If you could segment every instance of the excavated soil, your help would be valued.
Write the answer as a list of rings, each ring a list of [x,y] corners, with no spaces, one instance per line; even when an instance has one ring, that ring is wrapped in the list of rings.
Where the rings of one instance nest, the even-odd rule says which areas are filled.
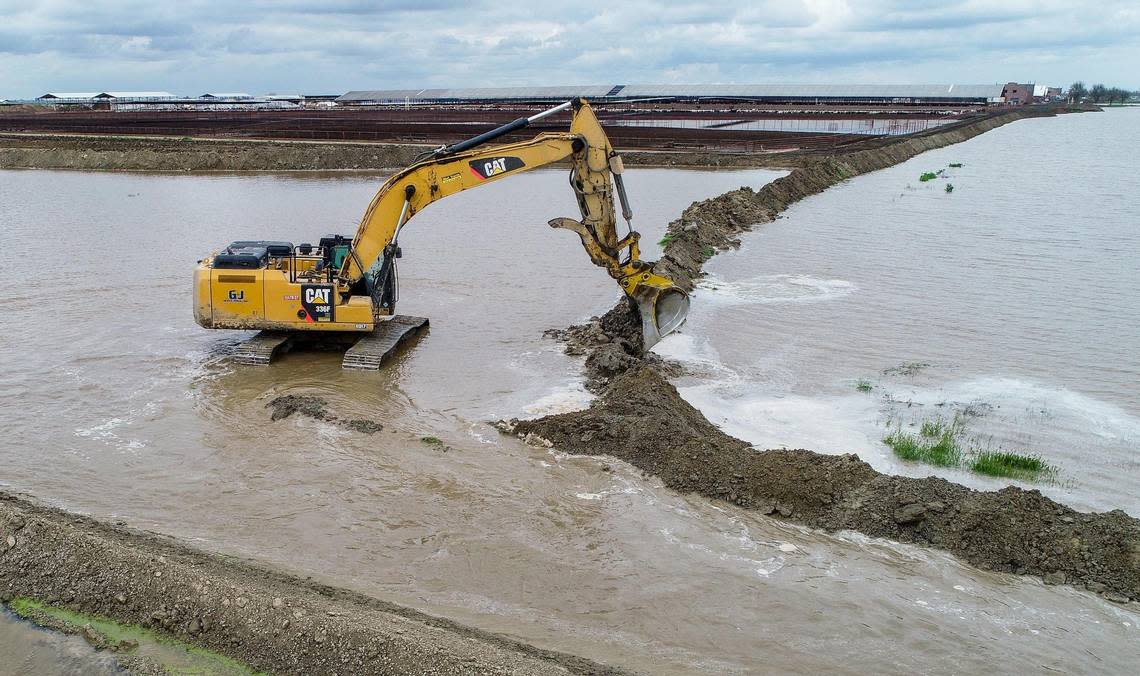
[[[623,672],[577,657],[540,649],[348,591],[325,586],[236,559],[194,550],[162,536],[116,527],[40,505],[0,491],[0,602],[25,597],[153,630],[230,656],[258,670],[274,673],[336,674],[603,674]],[[106,646],[128,651],[130,646]]]
[[[1032,491],[1011,487],[995,492],[981,492],[937,478],[916,479],[879,474],[855,455],[835,456],[804,450],[757,451],[745,442],[724,434],[681,398],[667,380],[673,366],[641,351],[640,323],[633,305],[625,299],[607,313],[582,325],[547,333],[567,343],[567,353],[584,355],[589,388],[602,394],[587,410],[500,425],[504,430],[553,442],[562,451],[594,455],[612,455],[664,480],[669,487],[727,501],[771,515],[831,531],[844,529],[948,550],[980,568],[1043,576],[1048,583],[1077,583],[1120,603],[1140,598],[1140,522],[1121,511],[1098,514],[1082,514]],[[900,163],[924,151],[960,142],[1009,122],[1047,112],[1016,111],[954,128],[947,128],[839,156],[815,159],[757,191],[746,187],[691,205],[668,228],[671,239],[655,269],[689,292],[710,254],[740,245],[737,236],[773,219],[791,204],[848,178]]]

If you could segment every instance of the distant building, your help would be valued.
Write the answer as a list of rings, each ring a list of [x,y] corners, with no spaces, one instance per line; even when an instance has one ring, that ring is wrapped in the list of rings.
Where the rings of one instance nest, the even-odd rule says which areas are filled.
[[[1034,102],[1034,84],[1023,84],[1011,82],[1004,85],[1002,92],[1002,96],[1007,104],[1012,105],[1026,105]]]
[[[999,85],[784,85],[780,84],[750,85],[607,85],[575,86],[375,90],[350,91],[336,99],[339,104],[356,106],[425,104],[432,105],[515,103],[554,103],[580,97],[599,102],[716,102],[730,104],[753,103],[821,105],[922,105],[979,106],[1002,101],[1003,86]]]
[[[1034,101],[1040,103],[1044,103],[1062,100],[1063,98],[1062,88],[1058,87],[1050,87],[1046,85],[1035,85],[1034,90]]]
[[[48,102],[61,101],[92,101],[101,93],[97,92],[50,92],[37,97],[37,100]]]

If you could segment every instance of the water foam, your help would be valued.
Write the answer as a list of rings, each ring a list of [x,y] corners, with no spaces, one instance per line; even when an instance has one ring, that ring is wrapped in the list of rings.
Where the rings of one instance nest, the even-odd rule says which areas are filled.
[[[574,382],[555,389],[522,409],[531,416],[544,416],[571,412],[587,408],[596,396],[587,391],[582,382]]]
[[[1140,419],[1114,404],[1065,388],[1023,379],[1004,377],[985,377],[949,383],[941,388],[930,390],[914,390],[909,396],[913,402],[929,406],[948,401],[973,403],[980,402],[999,407],[1009,415],[1026,414],[1053,420],[1082,433],[1093,434],[1107,440],[1130,442],[1140,441]]]
[[[710,273],[696,286],[703,302],[710,301],[721,305],[811,303],[833,300],[852,294],[857,288],[851,281],[838,279],[822,279],[804,275],[780,274],[760,276],[733,281],[724,280]]]

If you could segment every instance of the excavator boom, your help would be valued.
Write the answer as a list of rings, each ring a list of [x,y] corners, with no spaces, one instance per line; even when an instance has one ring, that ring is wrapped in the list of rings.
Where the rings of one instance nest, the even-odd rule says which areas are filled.
[[[398,250],[399,231],[416,213],[438,199],[520,173],[569,159],[572,165],[570,182],[577,198],[582,219],[558,218],[549,221],[550,226],[576,232],[592,262],[605,269],[637,304],[642,317],[644,349],[648,349],[682,323],[688,311],[688,297],[669,280],[652,272],[652,264],[640,260],[639,234],[631,229],[623,238],[618,236],[613,195],[615,183],[627,224],[632,217],[622,178],[623,164],[586,100],[570,101],[528,118],[523,118],[466,141],[441,148],[387,180],[374,197],[359,226],[352,245],[353,255],[345,259],[340,276],[350,285],[363,278],[372,293],[382,295],[387,273],[384,263]],[[480,146],[542,118],[573,106],[574,112],[569,132],[543,133],[530,140],[485,147]]]

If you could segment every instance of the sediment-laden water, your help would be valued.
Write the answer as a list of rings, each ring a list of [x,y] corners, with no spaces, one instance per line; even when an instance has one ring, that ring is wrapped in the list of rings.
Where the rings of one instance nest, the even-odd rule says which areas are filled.
[[[726,431],[763,447],[802,447],[825,452],[855,452],[881,471],[921,476],[933,473],[979,488],[992,489],[1009,481],[899,461],[881,441],[890,429],[914,430],[924,420],[958,421],[965,450],[1005,450],[1040,456],[1059,470],[1053,480],[1026,484],[1079,509],[1140,511],[1140,286],[1140,235],[1134,227],[1140,180],[1129,168],[1140,136],[1140,114],[1135,110],[1109,110],[1104,113],[1024,120],[845,183],[791,207],[782,218],[745,237],[742,249],[711,260],[684,335],[670,338],[657,351],[688,361],[698,376],[680,381],[683,395]],[[923,183],[920,174],[942,170],[945,175]]]
[[[79,511],[178,536],[205,548],[251,556],[298,572],[538,644],[653,673],[914,670],[980,671],[999,661],[1009,670],[1125,671],[1138,657],[1135,613],[1074,589],[970,569],[947,555],[850,536],[826,536],[702,499],[674,494],[620,463],[563,455],[501,437],[486,420],[558,411],[587,401],[577,362],[541,333],[611,307],[617,292],[610,279],[589,264],[574,236],[544,226],[550,217],[577,213],[562,171],[535,173],[449,199],[424,211],[403,235],[401,311],[431,317],[431,330],[380,374],[341,371],[337,355],[292,353],[268,369],[233,368],[224,358],[238,338],[199,329],[189,314],[189,273],[196,258],[234,238],[310,239],[329,232],[350,233],[378,181],[364,177],[110,175],[36,171],[0,173],[11,256],[0,277],[8,292],[0,300],[10,338],[0,348],[4,363],[0,430],[9,440],[0,485]],[[652,241],[687,203],[742,185],[758,186],[779,174],[642,170],[628,172],[638,228]],[[723,386],[715,375],[739,368],[719,342],[736,335],[756,355],[783,349],[750,323],[773,319],[748,314],[753,294],[721,324],[709,319],[720,305],[712,289],[695,297],[700,308],[676,343],[695,354],[709,341],[708,378],[687,377],[682,390],[717,423],[725,421],[697,395]],[[307,418],[270,422],[265,402],[284,393],[321,395],[341,417],[379,419],[386,430],[371,437]],[[757,264],[753,274],[787,274],[857,284],[841,275],[766,269]],[[921,357],[901,348],[876,369]],[[857,375],[839,360],[832,377],[837,383]],[[781,372],[819,368],[786,357]],[[831,290],[838,299],[855,295],[840,282]],[[428,435],[443,439],[444,448],[419,441]],[[834,414],[823,402],[819,422]]]

